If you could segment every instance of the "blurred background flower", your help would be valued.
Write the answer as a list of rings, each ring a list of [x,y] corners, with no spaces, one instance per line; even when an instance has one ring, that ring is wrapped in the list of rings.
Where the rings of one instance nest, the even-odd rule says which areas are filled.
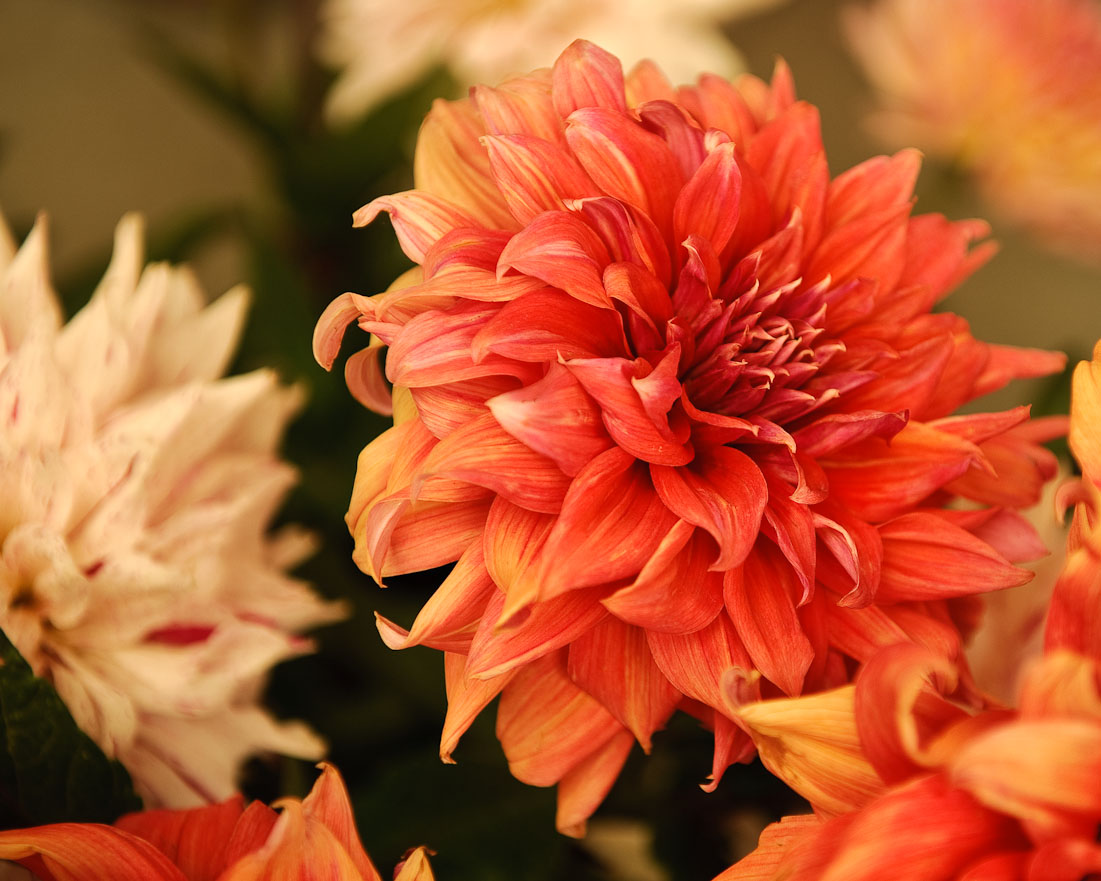
[[[243,325],[248,296],[238,288],[209,305],[187,270],[155,264],[143,269],[142,221],[130,215],[118,227],[113,260],[90,302],[64,326],[49,276],[45,219],[41,219],[17,253],[0,225],[0,478],[5,502],[0,517],[0,627],[38,675],[50,680],[83,731],[127,768],[147,806],[189,806],[227,797],[235,791],[241,762],[258,751],[277,751],[317,760],[325,744],[303,724],[278,723],[256,703],[272,665],[311,649],[301,632],[344,615],[341,605],[323,603],[307,585],[284,574],[314,548],[311,537],[289,527],[271,538],[264,531],[296,474],[276,453],[285,424],[299,406],[300,391],[280,385],[271,370],[221,379]]]
[[[353,231],[350,214],[373,197],[411,185],[414,135],[433,98],[457,90],[453,78],[433,71],[337,130],[326,124],[323,108],[335,73],[318,64],[319,0],[8,0],[0,5],[0,197],[20,241],[41,207],[51,212],[54,282],[68,315],[86,302],[109,261],[112,225],[127,211],[139,208],[148,218],[150,259],[189,262],[209,293],[247,280],[255,300],[232,371],[274,366],[284,379],[309,388],[304,408],[286,434],[285,457],[303,473],[279,520],[304,524],[320,535],[320,550],[297,571],[327,597],[351,600],[355,616],[318,632],[319,652],[275,667],[266,700],[284,717],[306,718],[329,742],[380,865],[393,865],[411,842],[426,841],[441,853],[434,861],[441,878],[619,878],[598,854],[553,832],[554,794],[512,780],[488,719],[479,719],[465,736],[459,765],[438,762],[439,721],[445,706],[437,653],[418,649],[397,657],[373,636],[373,608],[393,620],[410,620],[447,570],[395,579],[390,591],[377,591],[354,566],[343,516],[362,440],[384,429],[385,421],[350,405],[346,390],[313,364],[308,336],[324,305],[343,290],[380,291],[407,265],[386,223]],[[756,764],[735,769],[738,777],[709,795],[697,788],[710,771],[710,737],[690,718],[674,719],[645,762],[636,756],[596,817],[645,827],[650,857],[674,877],[712,877],[757,839],[752,826],[801,809],[800,801]],[[967,318],[976,337],[1012,345],[1062,349],[1084,358],[1096,337],[1098,273],[1091,266],[1042,251],[1012,225],[993,217],[1000,253],[952,296],[952,309]],[[834,174],[883,150],[861,124],[872,97],[843,40],[839,11],[852,0],[792,0],[738,17],[724,29],[752,72],[767,76],[778,54],[789,60],[803,97],[822,109],[824,141]],[[917,212],[941,211],[953,219],[986,215],[985,204],[952,173],[929,162],[917,183]],[[313,775],[306,763],[250,762],[242,779],[248,793],[266,798],[308,791]],[[982,402],[987,410],[1040,402],[1034,413],[1065,411],[1065,382],[1037,380]],[[561,46],[533,64],[549,64]]]
[[[447,66],[461,87],[490,83],[546,65],[574,38],[581,36],[605,47],[629,66],[647,57],[660,57],[663,69],[676,82],[687,82],[703,69],[729,78],[743,70],[743,61],[720,27],[727,21],[776,5],[784,0],[414,0],[396,5],[388,0],[326,0],[321,9],[323,28],[319,48],[322,59],[342,72],[327,97],[328,113],[338,121],[356,117],[387,96],[406,87],[436,65]]]
[[[1101,260],[1101,5],[1094,0],[883,0],[846,7],[846,26],[852,48],[877,90],[879,107],[871,119],[873,132],[891,146],[916,146],[972,175],[987,204],[1007,219],[1039,235],[1050,246],[1071,257]]]

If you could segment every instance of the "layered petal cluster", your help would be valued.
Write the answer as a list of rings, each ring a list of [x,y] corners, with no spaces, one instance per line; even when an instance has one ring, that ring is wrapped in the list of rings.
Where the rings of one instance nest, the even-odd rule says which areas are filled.
[[[757,850],[719,877],[724,881],[760,881],[897,878],[924,881],[1078,881],[1101,876],[1101,630],[1101,454],[1101,344],[1092,363],[1079,365],[1075,374],[1071,439],[1085,478],[1068,492],[1079,499],[1066,565],[1054,591],[1045,634],[1045,654],[1023,681],[1016,710],[973,710],[961,697],[959,672],[946,658],[927,648],[900,644],[883,650],[864,667],[853,685],[815,696],[741,704],[732,682],[731,710],[753,736],[768,767],[810,800],[819,816],[788,817],[764,830]]]
[[[715,729],[714,778],[754,749],[727,713],[721,678],[731,667],[742,671],[745,694],[792,695],[839,685],[881,645],[910,639],[958,655],[961,625],[975,610],[969,596],[1028,580],[1013,563],[1045,552],[1015,508],[1032,503],[1055,461],[1035,443],[1050,428],[1028,421],[1027,409],[957,416],[956,408],[1016,377],[1059,370],[1063,356],[979,343],[960,317],[931,307],[990,254],[985,223],[911,214],[916,153],[875,158],[830,181],[815,108],[795,98],[790,74],[781,64],[771,83],[703,76],[696,86],[675,89],[647,62],[625,79],[617,59],[580,40],[548,70],[433,107],[417,145],[417,189],[375,200],[356,215],[363,225],[385,210],[415,268],[374,298],[347,293],[330,304],[314,335],[318,360],[331,366],[349,323],[372,334],[372,344],[347,360],[346,379],[359,401],[394,416],[395,425],[363,450],[347,519],[359,567],[376,579],[456,563],[409,631],[382,618],[380,632],[391,647],[425,644],[445,651],[449,708],[441,751],[445,760],[474,716],[499,693],[498,734],[516,777],[538,785],[559,784],[559,828],[576,833],[614,780],[635,738],[645,747],[679,706]]]
[[[320,57],[341,72],[328,95],[326,112],[337,121],[351,119],[412,83],[436,66],[446,66],[463,86],[494,81],[541,65],[577,36],[595,40],[631,63],[661,51],[671,74],[688,79],[702,67],[729,76],[745,69],[739,54],[722,32],[721,25],[739,16],[777,5],[779,0],[501,0],[413,0],[397,5],[381,0],[326,0],[321,9]]]
[[[846,9],[850,43],[880,95],[881,109],[874,121],[877,131],[891,143],[912,145],[953,162],[973,174],[986,200],[1006,217],[1042,235],[1054,247],[1073,256],[1101,259],[1101,54],[1101,9],[1094,0],[1053,0],[1039,4],[1028,0],[882,0]]]
[[[276,662],[310,650],[300,631],[343,614],[284,571],[311,549],[309,536],[292,530],[271,538],[266,526],[296,475],[276,454],[283,427],[298,406],[299,390],[281,387],[269,370],[221,379],[236,343],[247,304],[244,290],[233,290],[210,306],[187,270],[154,264],[144,269],[141,221],[129,216],[118,226],[113,262],[89,303],[65,325],[48,276],[45,223],[41,219],[18,252],[0,225],[0,625],[37,674],[50,680],[81,727],[109,755],[123,761],[147,805],[187,806],[223,799],[235,791],[238,766],[246,756],[262,749],[319,759],[324,745],[304,725],[277,723],[256,703],[267,673]]]
[[[113,825],[67,823],[0,832],[0,858],[16,861],[33,871],[42,881],[100,881],[106,877],[120,881],[272,881],[289,878],[298,881],[383,881],[361,844],[345,785],[334,767],[323,764],[321,775],[305,800],[287,798],[275,803],[279,813],[259,801],[245,806],[242,796],[235,796],[222,803],[188,810],[154,810],[125,816]],[[394,881],[434,881],[425,847],[410,851],[394,874]]]

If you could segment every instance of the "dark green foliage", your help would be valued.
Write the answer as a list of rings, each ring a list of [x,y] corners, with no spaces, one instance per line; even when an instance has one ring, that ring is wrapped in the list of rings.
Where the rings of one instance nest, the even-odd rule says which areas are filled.
[[[142,808],[123,765],[109,759],[80,729],[50,683],[34,675],[29,666],[5,635],[0,631],[0,808],[0,826],[6,828],[72,821],[110,823],[122,814]]]

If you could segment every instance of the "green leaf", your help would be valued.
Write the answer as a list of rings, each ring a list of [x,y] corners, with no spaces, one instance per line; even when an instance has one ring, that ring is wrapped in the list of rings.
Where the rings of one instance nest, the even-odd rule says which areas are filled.
[[[0,825],[6,828],[62,822],[111,822],[124,813],[141,809],[141,802],[133,790],[128,773],[120,763],[109,759],[79,727],[51,684],[35,675],[4,633],[0,632],[0,817]]]

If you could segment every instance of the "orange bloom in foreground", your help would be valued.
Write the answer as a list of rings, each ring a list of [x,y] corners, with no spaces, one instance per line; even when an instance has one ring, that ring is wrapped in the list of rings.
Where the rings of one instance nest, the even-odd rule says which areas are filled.
[[[915,145],[972,173],[988,203],[1011,220],[1043,235],[1053,247],[1075,256],[1101,257],[1101,8],[1094,0],[882,0],[874,4],[848,7],[846,22],[852,47],[880,95],[881,109],[873,121],[877,132],[889,143]]]
[[[1017,711],[991,710],[976,714],[960,702],[958,673],[946,658],[914,645],[896,645],[881,652],[860,673],[854,685],[812,697],[752,703],[731,708],[761,746],[762,759],[777,774],[810,800],[820,816],[789,817],[765,830],[757,850],[719,877],[724,881],[764,881],[891,878],[920,881],[1080,881],[1101,875],[1101,646],[1101,344],[1091,364],[1080,364],[1075,374],[1070,443],[1085,477],[1071,492],[1080,499],[1065,567],[1055,589],[1046,631],[1046,654],[1023,681]]]
[[[875,158],[830,181],[815,108],[795,99],[788,70],[780,65],[771,85],[747,76],[734,85],[713,76],[676,90],[648,63],[625,79],[616,58],[579,40],[549,70],[474,91],[467,102],[436,102],[417,143],[417,189],[378,199],[356,214],[360,225],[387,210],[406,254],[419,265],[377,297],[344,294],[325,311],[314,338],[318,360],[330,366],[350,322],[373,334],[373,344],[348,360],[346,378],[359,401],[394,415],[395,425],[362,452],[347,521],[356,541],[355,561],[375,579],[457,562],[409,630],[380,618],[382,637],[394,648],[423,644],[445,651],[449,708],[440,752],[446,761],[471,720],[500,693],[497,730],[514,775],[534,785],[559,784],[558,828],[576,835],[612,784],[636,738],[644,748],[679,706],[716,730],[713,784],[730,763],[752,757],[752,743],[727,715],[720,680],[730,667],[744,671],[746,693],[792,694],[839,685],[880,644],[909,639],[960,649],[953,598],[1020,583],[1030,576],[1010,563],[1044,553],[1014,508],[1031,503],[1055,463],[1034,441],[1042,433],[1025,410],[951,417],[956,407],[1017,377],[1058,370],[1062,356],[979,343],[960,317],[930,308],[990,254],[983,222],[910,215],[917,154]],[[944,509],[955,496],[974,502],[967,511]],[[381,380],[382,343],[393,396]]]
[[[216,805],[187,810],[155,810],[123,816],[114,826],[68,823],[0,832],[0,858],[18,861],[45,881],[95,881],[106,878],[122,881],[274,881],[278,879],[342,881],[383,881],[361,845],[344,783],[334,767],[322,763],[322,774],[305,800],[285,799],[275,804],[282,814],[257,801],[245,807],[241,795]],[[411,851],[395,875],[394,881],[432,881],[433,876],[424,847]]]

